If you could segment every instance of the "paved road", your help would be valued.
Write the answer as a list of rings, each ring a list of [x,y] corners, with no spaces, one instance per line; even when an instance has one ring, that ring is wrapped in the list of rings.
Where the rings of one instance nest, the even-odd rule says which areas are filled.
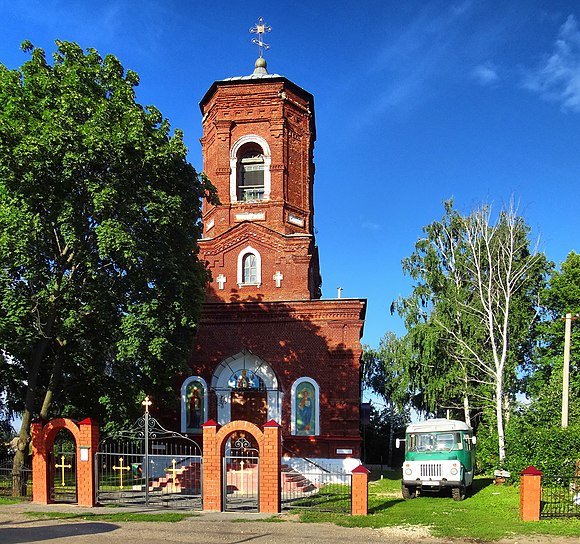
[[[81,512],[95,510],[69,506],[46,506],[25,504],[0,506],[0,544],[44,543],[73,544],[143,544],[152,543],[175,544],[239,544],[243,543],[260,544],[325,544],[406,543],[417,542],[420,536],[421,542],[444,543],[444,540],[430,539],[428,535],[401,531],[389,534],[379,530],[364,528],[349,529],[330,524],[312,524],[298,523],[292,515],[282,515],[283,522],[265,521],[270,515],[229,513],[202,513],[176,523],[158,522],[121,522],[117,523],[75,520],[37,519],[24,514],[25,511],[68,511]]]

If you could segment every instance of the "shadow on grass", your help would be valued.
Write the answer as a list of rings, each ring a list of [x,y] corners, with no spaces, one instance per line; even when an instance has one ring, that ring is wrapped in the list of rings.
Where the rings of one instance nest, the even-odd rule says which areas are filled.
[[[493,484],[494,480],[493,478],[475,478],[471,488],[468,492],[468,496],[473,496],[489,486]]]
[[[380,513],[404,501],[403,499],[390,499],[392,500],[387,500],[383,502],[369,506],[368,513],[371,514],[375,514]]]

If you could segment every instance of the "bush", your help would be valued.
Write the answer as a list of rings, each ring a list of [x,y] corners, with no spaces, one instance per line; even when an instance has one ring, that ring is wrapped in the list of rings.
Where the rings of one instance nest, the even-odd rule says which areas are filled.
[[[564,429],[558,425],[547,427],[532,426],[521,418],[513,418],[506,430],[506,459],[503,468],[509,471],[514,479],[518,479],[521,471],[531,465],[547,474],[554,475],[573,475],[576,467],[576,462],[580,460],[580,425],[575,425]],[[478,473],[491,475],[494,469],[499,468],[497,446],[497,433],[481,428],[478,436],[476,468]]]
[[[506,433],[506,441],[508,445],[506,459],[506,468],[512,472],[517,474],[531,465],[547,474],[556,475],[574,475],[576,462],[580,460],[580,424],[564,429],[560,426],[542,427],[533,427],[516,420],[513,425],[509,426]]]

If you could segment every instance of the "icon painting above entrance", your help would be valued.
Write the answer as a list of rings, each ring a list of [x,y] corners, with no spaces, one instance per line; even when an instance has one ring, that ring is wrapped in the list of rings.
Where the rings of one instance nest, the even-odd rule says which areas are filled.
[[[277,378],[270,366],[265,361],[246,350],[239,353],[225,360],[216,367],[211,382],[211,388],[215,393],[217,398],[218,424],[223,425],[234,420],[244,420],[260,425],[270,420],[280,422],[282,397],[279,387]]]

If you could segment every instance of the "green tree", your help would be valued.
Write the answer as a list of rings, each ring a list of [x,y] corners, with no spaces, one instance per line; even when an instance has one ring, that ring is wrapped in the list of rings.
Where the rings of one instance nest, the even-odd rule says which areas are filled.
[[[23,462],[28,446],[31,419],[49,417],[53,406],[63,413],[123,419],[145,390],[154,395],[158,403],[173,399],[171,380],[185,362],[203,298],[206,270],[197,258],[201,197],[216,194],[209,183],[188,163],[181,132],[170,133],[170,125],[155,107],[144,108],[134,101],[138,77],[111,55],[102,58],[94,48],[85,52],[75,43],[57,42],[52,64],[47,62],[44,52],[27,42],[22,47],[32,57],[16,71],[0,65],[0,342],[2,387],[9,390],[9,409],[23,413],[15,465],[15,475]]]
[[[532,424],[540,426],[560,425],[562,401],[562,382],[564,343],[564,317],[568,312],[575,316],[580,313],[580,255],[572,251],[561,265],[560,270],[554,271],[541,298],[545,313],[543,320],[539,327],[538,340],[538,351],[528,379],[526,390],[531,402],[526,411],[525,417]],[[580,367],[578,363],[578,355],[580,351],[580,323],[577,319],[572,322],[570,380],[570,409],[569,414],[570,424],[580,424]]]
[[[421,395],[422,407],[432,411],[438,405],[463,407],[467,424],[474,399],[478,406],[493,409],[498,437],[499,462],[505,459],[505,421],[510,412],[510,403],[518,389],[517,370],[525,365],[531,354],[533,332],[538,316],[538,299],[549,266],[543,254],[531,251],[528,227],[512,208],[502,209],[493,223],[491,207],[485,205],[465,217],[455,210],[451,200],[445,205],[445,217],[423,228],[425,236],[416,243],[415,252],[403,262],[403,269],[414,281],[413,294],[396,302],[396,309],[405,321],[410,349],[406,364],[412,396]]]
[[[408,407],[412,403],[409,394],[407,368],[404,363],[408,360],[406,338],[399,338],[392,332],[388,332],[381,338],[378,348],[374,349],[367,345],[363,346],[362,367],[362,384],[365,389],[371,392],[379,398],[379,404],[384,407],[379,411],[372,409],[370,428],[365,430],[365,450],[366,460],[372,459],[372,462],[386,462],[389,466],[393,466],[393,448],[395,433],[404,429],[409,420]]]

